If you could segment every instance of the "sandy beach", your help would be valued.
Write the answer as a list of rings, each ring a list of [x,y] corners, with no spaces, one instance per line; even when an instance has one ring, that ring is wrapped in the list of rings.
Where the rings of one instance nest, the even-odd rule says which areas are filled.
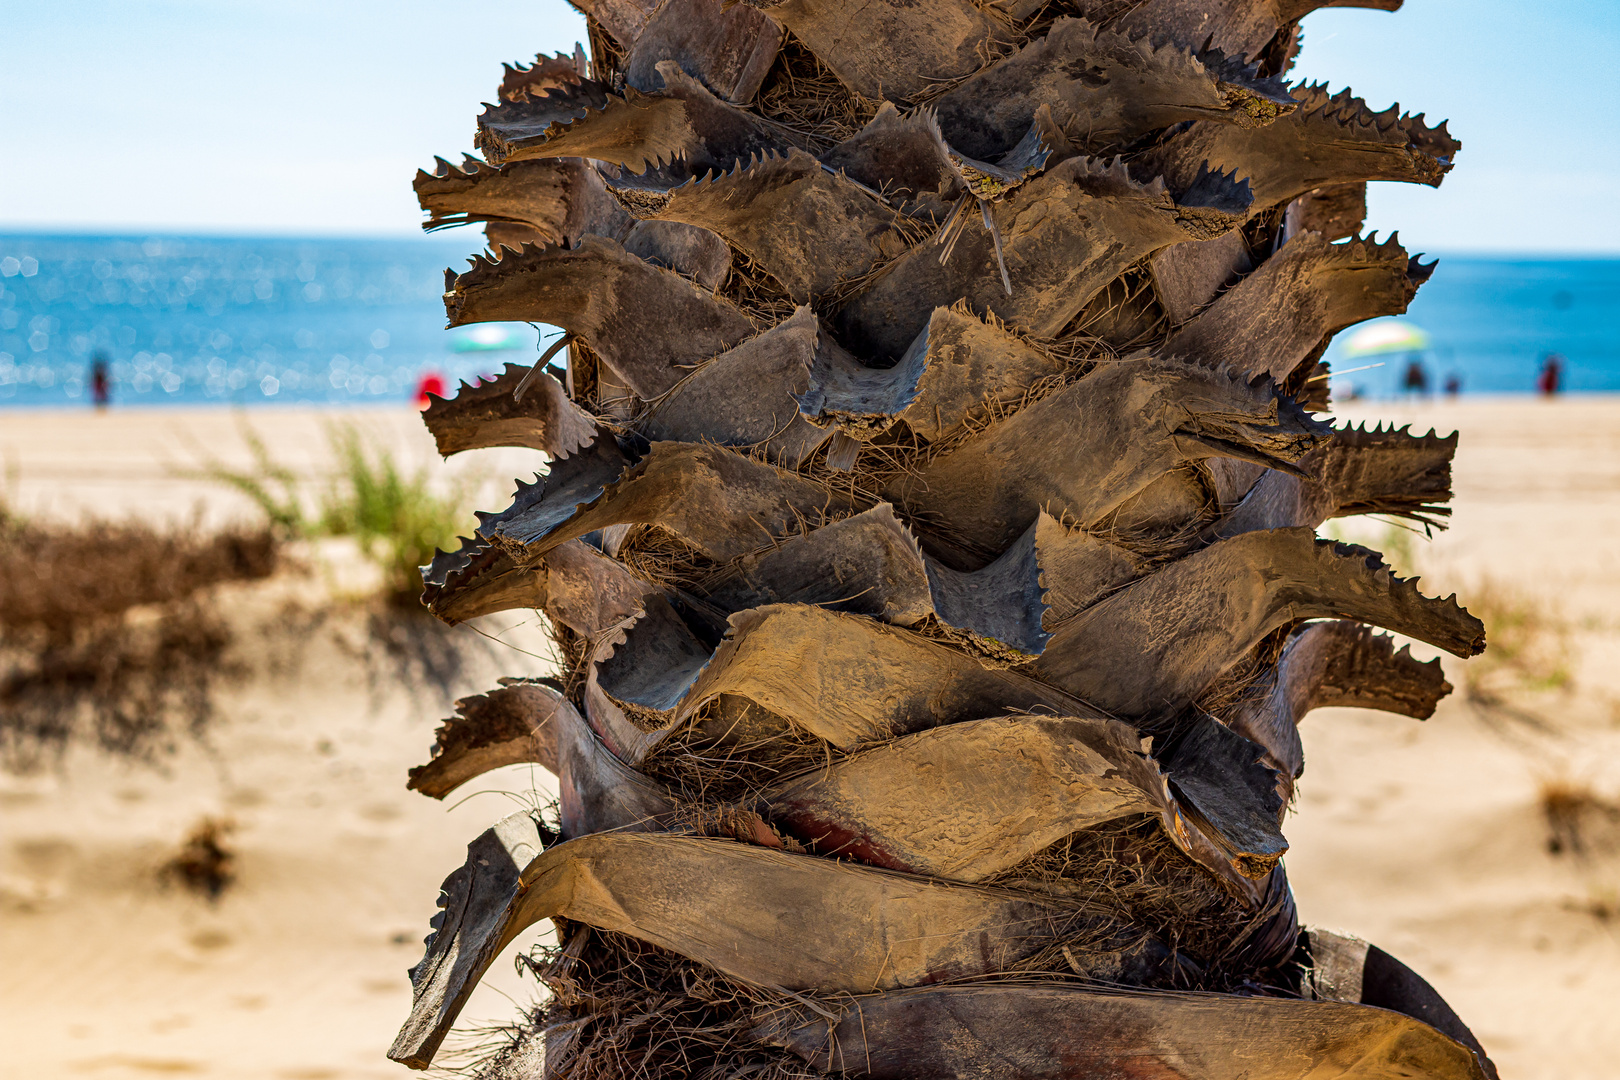
[[[356,560],[340,544],[301,547],[288,568],[267,582],[222,586],[216,599],[238,632],[239,676],[226,689],[207,735],[150,765],[75,749],[57,769],[21,777],[0,773],[0,1010],[8,1036],[0,1077],[123,1080],[161,1075],[284,1080],[407,1076],[382,1056],[410,1002],[405,969],[419,958],[438,885],[482,828],[548,790],[548,778],[522,767],[490,775],[470,798],[449,807],[405,790],[405,769],[426,759],[434,727],[455,696],[492,687],[497,676],[546,673],[545,637],[526,612],[408,641],[388,634],[344,577]],[[1313,712],[1304,725],[1307,766],[1287,832],[1287,865],[1305,922],[1365,936],[1423,973],[1468,1021],[1508,1079],[1611,1077],[1620,1027],[1620,823],[1592,816],[1583,851],[1551,852],[1542,794],[1553,783],[1620,801],[1620,430],[1620,398],[1347,404],[1340,421],[1391,421],[1460,432],[1452,528],[1429,542],[1378,522],[1339,522],[1334,534],[1384,548],[1401,571],[1422,573],[1424,592],[1485,598],[1487,624],[1533,612],[1535,647],[1563,658],[1568,684],[1518,695],[1511,712],[1467,700],[1465,664],[1447,659],[1448,678],[1460,688],[1428,722],[1351,709]],[[45,519],[127,515],[212,525],[252,516],[247,500],[188,474],[211,458],[242,467],[251,461],[237,415],[224,410],[0,413],[0,492],[15,511]],[[407,463],[431,468],[483,508],[503,506],[511,477],[534,471],[539,456],[518,451],[465,455],[442,468],[415,412],[264,409],[244,415],[276,460],[317,481],[333,468],[325,425],[349,419]],[[162,884],[156,872],[201,818],[229,819],[238,880],[215,904]],[[467,1028],[506,1022],[534,990],[502,959],[461,1017]]]

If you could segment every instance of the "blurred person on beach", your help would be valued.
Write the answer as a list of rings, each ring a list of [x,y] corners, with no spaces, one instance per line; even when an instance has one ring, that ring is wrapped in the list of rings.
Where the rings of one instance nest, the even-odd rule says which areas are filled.
[[[1413,355],[1409,360],[1404,374],[1402,386],[1405,393],[1410,394],[1414,393],[1421,397],[1427,397],[1429,390],[1429,377],[1426,369],[1417,355]]]
[[[1463,383],[1461,375],[1455,372],[1449,372],[1445,377],[1442,387],[1443,394],[1449,399],[1455,399],[1460,395]]]
[[[445,394],[444,380],[440,374],[434,371],[428,371],[423,374],[419,380],[414,399],[418,409],[426,409],[431,404],[429,394],[442,398]]]
[[[1550,398],[1555,396],[1560,392],[1564,359],[1559,353],[1549,353],[1544,355],[1541,370],[1537,377],[1536,384],[1538,392],[1542,395]]]
[[[108,362],[104,354],[96,353],[92,359],[90,378],[91,399],[97,411],[104,411],[110,403],[110,378]]]

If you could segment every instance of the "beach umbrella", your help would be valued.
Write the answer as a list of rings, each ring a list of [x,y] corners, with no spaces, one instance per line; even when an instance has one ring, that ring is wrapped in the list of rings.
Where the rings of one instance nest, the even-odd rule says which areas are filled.
[[[1393,320],[1385,320],[1370,324],[1348,336],[1341,355],[1348,359],[1372,356],[1425,351],[1430,347],[1431,340],[1428,334],[1415,324]]]
[[[454,353],[513,350],[526,347],[526,341],[517,329],[499,324],[481,324],[468,328],[453,338],[450,347]]]

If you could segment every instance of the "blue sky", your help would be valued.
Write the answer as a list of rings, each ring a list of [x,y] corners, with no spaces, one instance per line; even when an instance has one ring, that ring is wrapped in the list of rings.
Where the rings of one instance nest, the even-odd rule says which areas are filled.
[[[479,103],[492,97],[501,62],[572,47],[584,22],[561,0],[121,0],[0,0],[0,229],[344,235],[411,235],[420,217],[408,185],[415,168],[468,148]],[[1401,13],[1330,8],[1307,17],[1305,49],[1293,77],[1350,86],[1378,109],[1395,100],[1450,124],[1464,145],[1457,168],[1440,190],[1375,184],[1370,226],[1399,229],[1409,250],[1620,253],[1620,11],[1617,0],[1409,0]]]
[[[1438,190],[1413,185],[1373,184],[1369,196],[1371,228],[1399,228],[1408,250],[1620,253],[1620,121],[1613,104],[1620,99],[1620,2],[1609,0],[1408,0],[1400,12],[1326,8],[1306,17],[1304,47],[1292,78],[1349,86],[1378,110],[1397,100],[1408,110],[1425,112],[1431,123],[1450,118],[1450,131],[1464,143],[1455,168]]]

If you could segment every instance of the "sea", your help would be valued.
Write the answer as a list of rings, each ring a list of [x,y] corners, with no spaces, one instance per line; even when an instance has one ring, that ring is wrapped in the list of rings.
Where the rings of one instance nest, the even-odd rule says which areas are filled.
[[[0,234],[0,408],[64,406],[88,402],[90,366],[101,357],[110,373],[112,404],[116,405],[396,405],[413,399],[427,375],[447,383],[497,372],[505,362],[530,363],[556,330],[543,325],[511,324],[446,330],[441,298],[446,268],[463,268],[482,235],[456,231],[413,239],[384,240]],[[1620,259],[1445,256],[1402,320],[1424,331],[1429,347],[1416,355],[1348,356],[1342,333],[1328,352],[1336,394],[1395,397],[1411,360],[1422,363],[1434,389],[1454,381],[1461,394],[1531,394],[1546,354],[1563,357],[1563,388],[1573,393],[1620,392]]]
[[[464,232],[405,239],[367,240],[150,236],[0,235],[0,407],[59,406],[89,400],[89,367],[98,356],[108,364],[113,406],[393,404],[412,400],[424,376],[437,375],[447,384],[498,371],[506,361],[532,363],[536,346],[556,328],[518,324],[447,330],[442,298],[445,269],[465,270],[469,253],[481,247],[482,235]]]

